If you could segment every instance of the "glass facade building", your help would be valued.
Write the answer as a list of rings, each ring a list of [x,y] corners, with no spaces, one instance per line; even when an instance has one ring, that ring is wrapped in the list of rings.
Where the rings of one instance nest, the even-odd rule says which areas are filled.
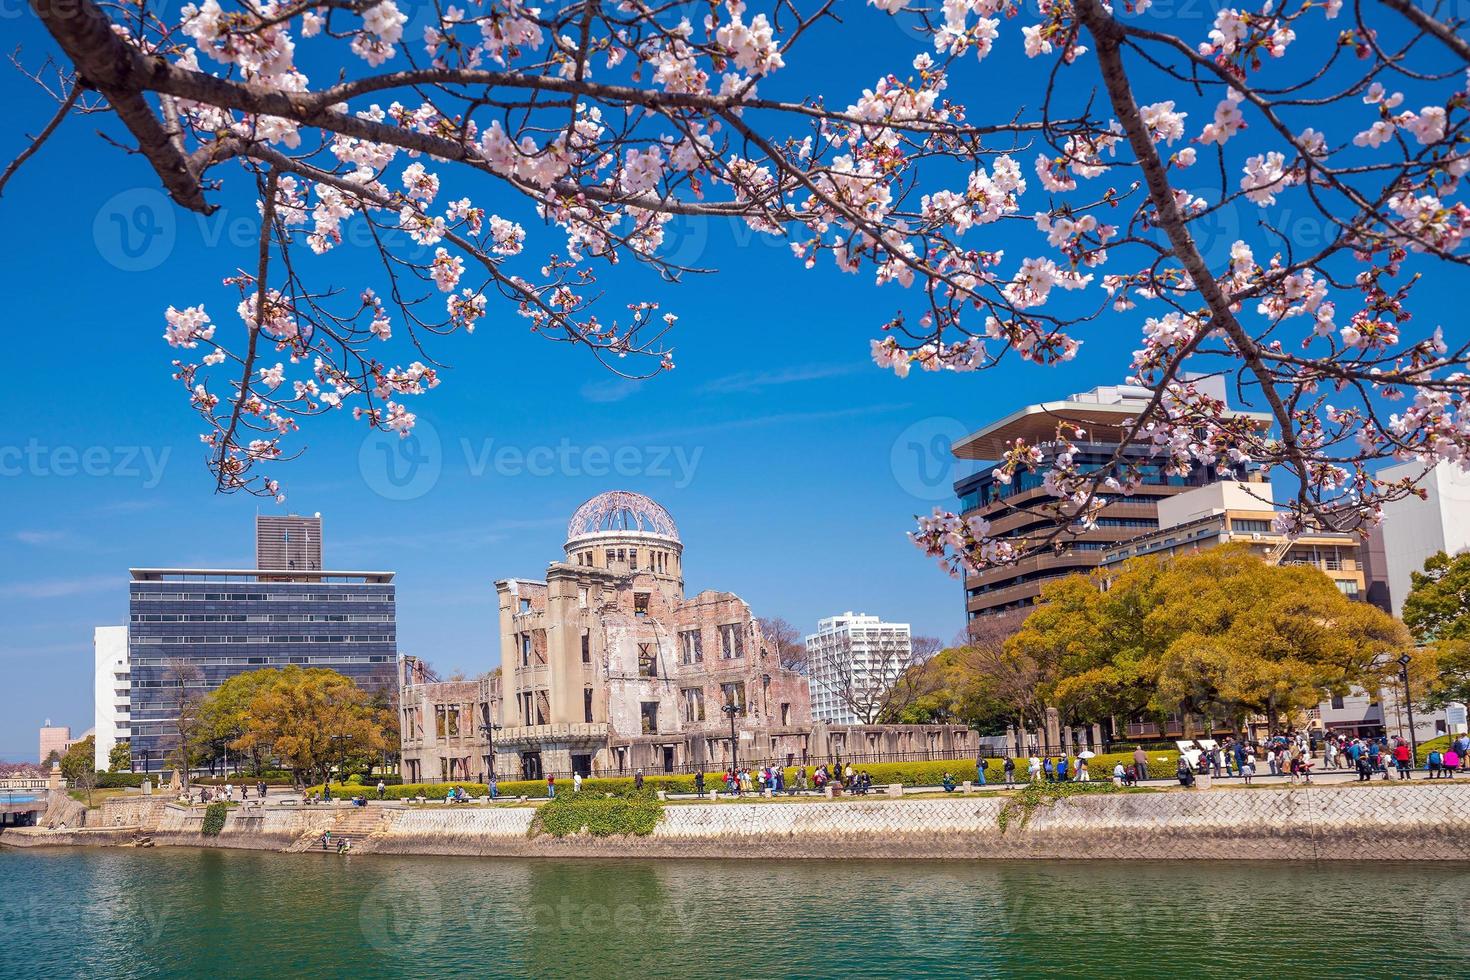
[[[392,572],[275,572],[256,570],[135,569],[131,571],[128,630],[131,749],[135,770],[159,770],[177,745],[179,708],[183,699],[196,699],[237,674],[263,668],[294,665],[332,669],[349,677],[367,691],[392,690],[396,684],[396,632],[395,589]]]

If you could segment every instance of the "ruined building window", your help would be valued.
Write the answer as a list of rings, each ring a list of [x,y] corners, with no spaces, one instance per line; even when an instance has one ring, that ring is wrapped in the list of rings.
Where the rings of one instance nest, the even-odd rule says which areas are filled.
[[[657,656],[654,644],[650,643],[638,643],[638,672],[640,677],[654,678],[658,676],[657,667]]]
[[[531,600],[527,597],[521,597],[519,603],[519,608],[521,613],[526,613],[531,611]]]
[[[790,703],[782,702],[780,708],[781,726],[790,726],[790,711],[791,707]]]
[[[606,564],[609,568],[614,564],[617,554],[616,550],[612,549],[607,549],[605,553]]]
[[[738,659],[743,657],[743,632],[740,624],[727,624],[719,626],[721,637],[721,654],[723,659]]]
[[[702,688],[684,688],[682,692],[684,702],[686,722],[701,722],[705,720],[704,693]]]
[[[447,737],[447,722],[445,706],[441,705],[435,705],[436,733],[437,737],[442,738]]]
[[[636,616],[647,616],[649,609],[650,593],[634,593],[634,611]]]
[[[583,629],[581,635],[581,660],[583,664],[591,664],[590,643],[590,630]]]
[[[529,633],[520,633],[522,667],[530,666],[531,650],[531,638]]]
[[[681,663],[688,665],[703,662],[702,643],[702,635],[699,629],[680,631],[679,636],[681,655]]]
[[[658,702],[641,702],[641,730],[643,734],[654,734],[658,732]]]
[[[549,693],[544,690],[536,691],[535,698],[536,725],[545,725],[549,723],[550,716]]]
[[[578,591],[578,607],[585,609],[588,604],[589,591],[587,587],[580,587]]]
[[[721,683],[722,701],[726,704],[734,704],[743,714],[746,706],[745,695],[745,690],[743,681]]]
[[[593,689],[589,687],[584,689],[584,721],[588,723],[593,723]]]
[[[637,571],[638,553],[636,548],[633,548],[628,551],[630,569]]]

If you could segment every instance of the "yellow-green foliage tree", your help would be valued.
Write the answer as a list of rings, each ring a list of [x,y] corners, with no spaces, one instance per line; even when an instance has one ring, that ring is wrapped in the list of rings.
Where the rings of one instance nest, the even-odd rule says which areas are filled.
[[[1070,721],[1101,721],[1108,717],[1163,716],[1176,711],[1203,716],[1208,724],[1239,727],[1246,717],[1259,714],[1274,723],[1355,685],[1375,686],[1391,658],[1412,646],[1403,625],[1370,605],[1346,598],[1329,578],[1313,568],[1269,566],[1244,545],[1230,545],[1164,562],[1151,559],[1132,560],[1101,592],[1092,580],[1075,575],[1046,586],[1041,604],[1006,648],[1037,665],[1039,697]]]
[[[281,671],[273,667],[241,673],[229,678],[204,697],[197,713],[193,737],[197,756],[207,759],[218,758],[223,747],[237,748],[251,725],[251,705],[255,698],[280,680]],[[262,758],[261,744],[254,744],[249,749],[253,771],[259,772]]]
[[[380,707],[374,705],[372,696],[343,675],[328,669],[292,667],[258,672],[275,675],[250,698],[244,734],[234,744],[235,748],[274,756],[282,765],[291,770],[297,782],[329,778],[331,767],[351,757],[368,757],[389,747]]]

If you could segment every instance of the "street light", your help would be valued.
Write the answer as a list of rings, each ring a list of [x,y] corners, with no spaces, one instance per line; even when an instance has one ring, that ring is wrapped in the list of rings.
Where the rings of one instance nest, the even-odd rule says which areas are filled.
[[[1409,654],[1403,654],[1397,659],[1400,666],[1400,673],[1404,689],[1404,697],[1408,720],[1409,736],[1411,747],[1411,768],[1417,767],[1417,743],[1412,705],[1412,699],[1408,671],[1408,667],[1412,660]]]
[[[485,733],[487,741],[487,748],[489,768],[489,779],[494,782],[496,778],[495,767],[495,758],[493,737],[495,732],[501,730],[502,725],[492,723],[479,725],[480,730]]]
[[[149,771],[149,759],[151,752],[147,749],[140,751],[143,758],[144,775],[147,775]]]
[[[740,710],[732,694],[726,704],[723,705],[721,710],[726,713],[730,720],[731,742],[731,764],[732,772],[738,777],[738,759],[736,725],[736,718]]]
[[[346,752],[345,743],[352,736],[345,734],[335,734],[330,737],[333,742],[339,743],[339,783],[345,784],[345,774]],[[330,781],[330,773],[328,773],[326,785],[329,787]]]

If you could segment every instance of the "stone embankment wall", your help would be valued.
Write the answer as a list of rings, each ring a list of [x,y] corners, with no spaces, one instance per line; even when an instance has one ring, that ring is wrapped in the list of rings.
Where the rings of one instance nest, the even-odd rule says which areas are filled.
[[[504,856],[678,857],[790,857],[957,858],[1423,860],[1470,860],[1470,784],[1412,784],[1078,796],[1037,807],[1025,822],[1014,805],[1002,831],[1003,797],[964,797],[669,805],[654,832],[646,837],[605,838],[532,836],[533,807],[372,807],[367,811],[279,808],[233,809],[219,838],[202,837],[203,810],[172,805],[137,807],[138,828],[159,843],[285,850],[334,826],[334,834],[352,836],[354,852]],[[111,800],[103,809],[102,827],[114,827]]]

